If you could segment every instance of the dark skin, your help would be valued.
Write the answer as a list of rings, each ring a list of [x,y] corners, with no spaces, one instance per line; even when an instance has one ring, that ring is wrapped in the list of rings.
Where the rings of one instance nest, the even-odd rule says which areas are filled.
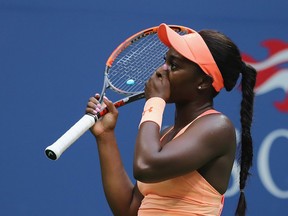
[[[144,122],[140,126],[136,142],[134,162],[134,177],[139,181],[148,183],[166,180],[190,173],[196,170],[221,194],[224,194],[227,188],[235,155],[236,142],[235,131],[234,127],[228,118],[222,114],[211,114],[200,118],[190,125],[185,132],[177,138],[173,139],[178,132],[189,123],[206,110],[213,109],[213,90],[211,79],[202,72],[198,70],[196,65],[170,48],[166,55],[165,64],[157,70],[146,84],[145,93],[146,99],[153,97],[159,97],[163,99],[168,103],[175,103],[175,120],[173,128],[169,133],[165,135],[164,139],[160,142],[159,126],[155,123],[151,121]],[[97,122],[91,129],[92,134],[96,137],[99,153],[103,184],[106,197],[114,215],[137,215],[137,212],[143,198],[136,185],[132,184],[123,166],[117,146],[114,130],[117,120],[118,112],[111,101],[105,98],[104,102],[110,111],[102,120]],[[86,110],[87,113],[92,113],[99,109],[99,94],[89,100]]]

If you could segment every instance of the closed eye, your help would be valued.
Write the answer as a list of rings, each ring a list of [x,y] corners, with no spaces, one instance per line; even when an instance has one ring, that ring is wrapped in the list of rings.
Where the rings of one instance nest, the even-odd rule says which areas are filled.
[[[174,58],[169,58],[168,61],[165,55],[163,58],[165,62],[169,67],[169,68],[171,71],[175,71],[178,67],[177,63],[172,59]]]

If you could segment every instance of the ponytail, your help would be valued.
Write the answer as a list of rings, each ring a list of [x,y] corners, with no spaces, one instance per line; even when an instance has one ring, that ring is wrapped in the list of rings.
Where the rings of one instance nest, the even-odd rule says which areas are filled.
[[[257,71],[251,66],[244,63],[239,49],[232,40],[220,32],[211,30],[201,30],[199,33],[204,40],[213,56],[221,72],[224,82],[224,86],[227,91],[231,91],[236,86],[240,73],[242,74],[242,94],[241,109],[240,113],[241,117],[241,139],[239,163],[240,165],[240,177],[239,181],[240,185],[240,195],[238,205],[235,214],[237,216],[245,216],[246,208],[246,203],[244,191],[247,179],[249,175],[249,171],[252,165],[253,155],[253,149],[251,133],[251,128],[253,113],[254,93]],[[218,94],[215,90],[214,98]]]
[[[253,114],[254,94],[254,88],[256,81],[256,77],[257,73],[255,69],[249,65],[243,63],[242,76],[242,83],[241,81],[242,89],[242,98],[240,116],[241,114],[241,147],[239,160],[240,168],[240,195],[237,208],[235,214],[237,216],[245,216],[246,208],[247,208],[245,196],[244,191],[246,184],[247,179],[250,175],[249,170],[252,166],[253,154],[253,149],[251,133],[251,127]]]

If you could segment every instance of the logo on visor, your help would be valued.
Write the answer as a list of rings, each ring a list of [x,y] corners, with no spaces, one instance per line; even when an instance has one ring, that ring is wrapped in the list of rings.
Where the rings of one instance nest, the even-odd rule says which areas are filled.
[[[268,56],[266,59],[259,61],[256,60],[249,55],[244,53],[242,53],[243,60],[255,68],[258,72],[255,90],[256,96],[262,95],[277,89],[282,89],[284,92],[284,99],[275,99],[274,104],[275,108],[281,112],[288,113],[288,44],[283,41],[276,39],[272,39],[270,40],[266,40],[261,43],[262,46],[266,48],[268,52]]]

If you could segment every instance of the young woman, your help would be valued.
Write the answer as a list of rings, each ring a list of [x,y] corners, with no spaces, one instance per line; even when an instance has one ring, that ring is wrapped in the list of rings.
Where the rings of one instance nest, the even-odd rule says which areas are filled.
[[[235,128],[227,117],[213,108],[213,100],[223,87],[228,91],[232,91],[241,73],[242,81],[241,124],[242,128],[241,146],[240,197],[235,215],[245,215],[246,205],[244,194],[244,190],[249,170],[252,164],[253,151],[250,130],[253,112],[254,87],[256,79],[256,71],[242,61],[239,49],[229,38],[218,32],[210,30],[204,30],[181,36],[176,33],[165,24],[160,24],[158,32],[159,38],[169,49],[165,56],[165,61],[146,83],[145,92],[146,101],[140,124],[135,148],[134,163],[134,176],[137,181],[134,185],[129,178],[122,164],[114,132],[117,120],[118,112],[109,99],[105,98],[103,103],[109,108],[109,113],[94,125],[91,129],[92,134],[96,137],[101,167],[104,191],[108,202],[114,215],[138,215],[142,216],[161,215],[220,215],[224,204],[224,194],[227,189],[232,167],[235,158],[236,144]],[[162,116],[166,103],[175,103],[174,125],[167,129],[161,131]],[[100,110],[99,95],[90,98],[85,113],[94,113]]]

